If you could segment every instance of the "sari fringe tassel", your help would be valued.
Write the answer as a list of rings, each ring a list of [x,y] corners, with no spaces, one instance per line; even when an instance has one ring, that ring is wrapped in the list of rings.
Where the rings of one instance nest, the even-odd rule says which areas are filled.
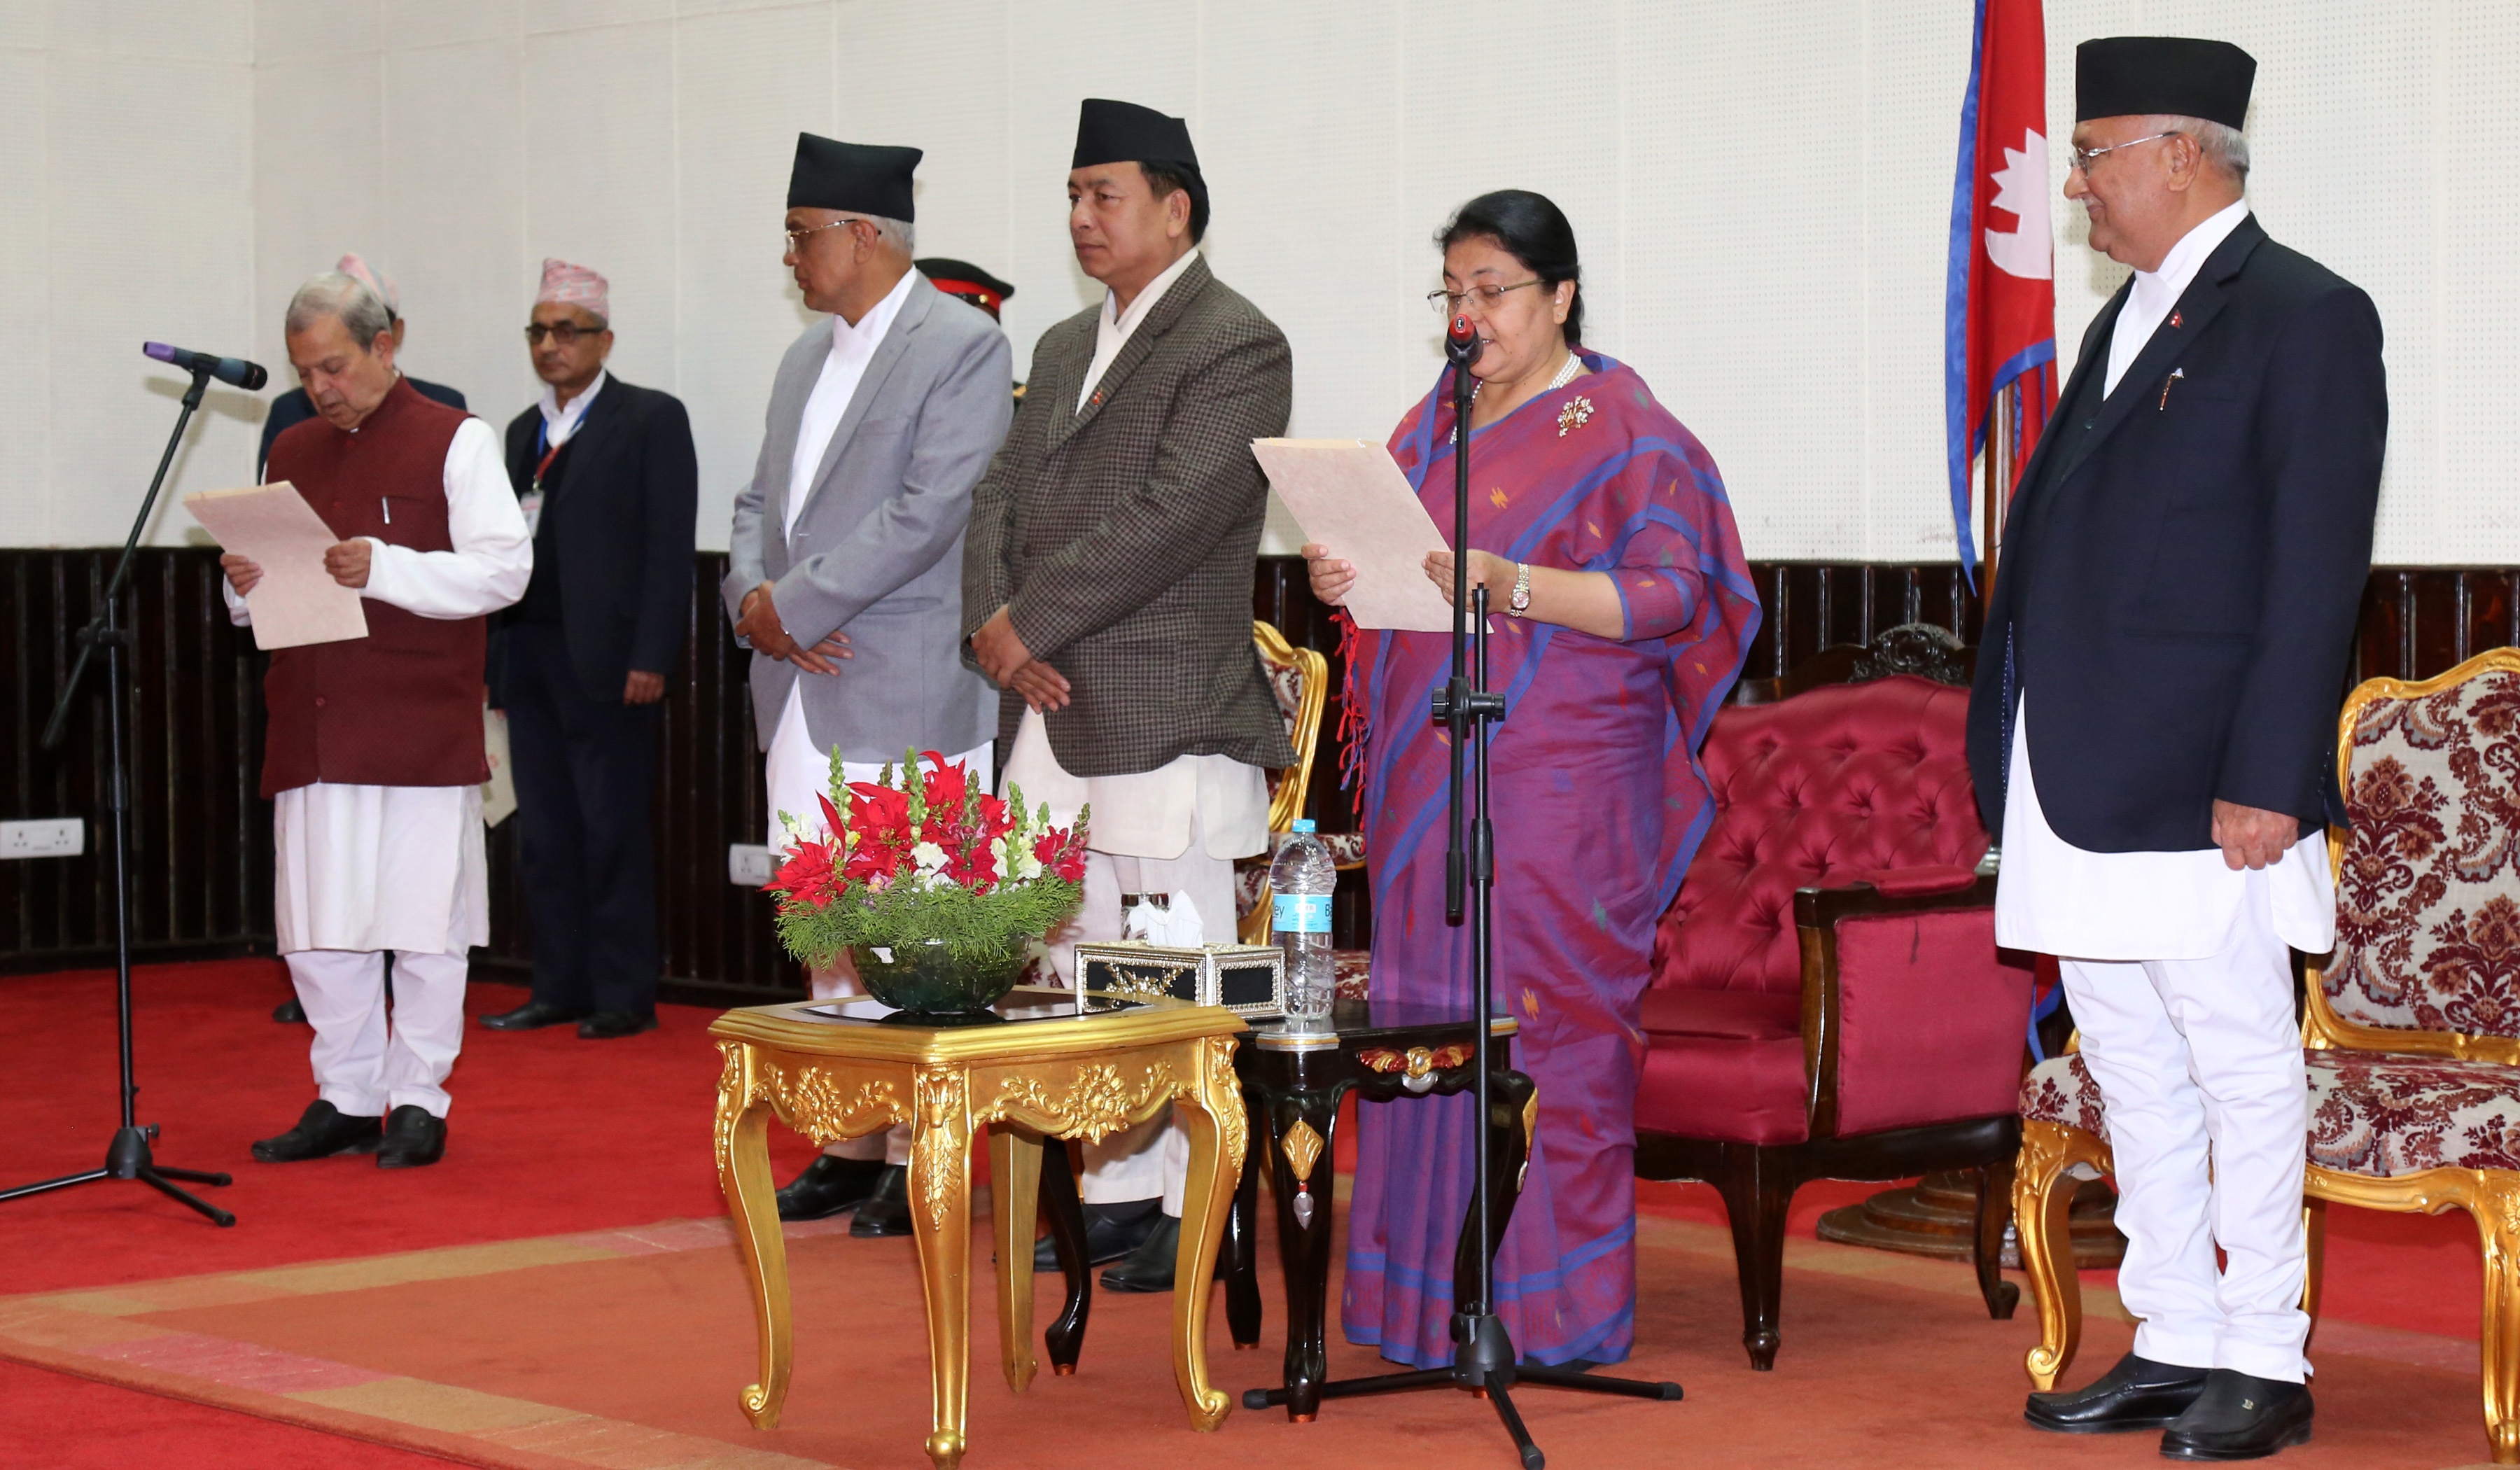
[[[1340,742],[1340,787],[1348,793],[1353,816],[1362,823],[1365,794],[1364,769],[1371,736],[1371,722],[1366,705],[1360,669],[1365,640],[1349,612],[1343,607],[1333,609],[1332,619],[1340,631],[1338,652],[1341,662],[1341,712],[1335,738]]]

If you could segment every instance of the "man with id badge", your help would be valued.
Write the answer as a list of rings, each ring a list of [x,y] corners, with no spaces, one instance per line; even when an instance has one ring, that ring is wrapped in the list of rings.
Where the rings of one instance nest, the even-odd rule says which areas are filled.
[[[613,341],[606,278],[585,267],[548,258],[525,336],[544,394],[507,427],[506,464],[536,551],[536,572],[522,600],[501,617],[492,663],[492,702],[507,712],[522,847],[520,866],[533,939],[532,993],[525,1005],[481,1020],[491,1030],[527,1030],[574,1021],[582,1039],[620,1039],[652,1028],[661,962],[654,916],[651,811],[664,685],[682,650],[691,597],[697,506],[697,458],[686,410],[676,397],[612,378],[605,366]]]

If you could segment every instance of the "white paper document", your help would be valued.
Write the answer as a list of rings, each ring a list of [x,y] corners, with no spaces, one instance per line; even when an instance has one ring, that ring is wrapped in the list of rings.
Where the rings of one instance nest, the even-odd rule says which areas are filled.
[[[1427,553],[1445,550],[1448,544],[1385,447],[1358,440],[1255,439],[1252,449],[1277,494],[1301,525],[1307,541],[1324,546],[1333,557],[1353,563],[1358,577],[1344,601],[1358,628],[1448,633],[1453,625],[1452,609],[1422,567]]]
[[[339,540],[288,481],[258,486],[184,496],[185,509],[228,550],[255,561],[261,569],[261,580],[245,597],[257,646],[263,650],[364,638],[368,633],[359,591],[338,583],[324,567],[324,553]]]

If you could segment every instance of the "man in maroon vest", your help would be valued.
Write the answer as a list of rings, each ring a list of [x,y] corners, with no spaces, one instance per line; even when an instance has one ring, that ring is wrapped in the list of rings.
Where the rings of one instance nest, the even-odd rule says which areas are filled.
[[[285,430],[273,444],[266,474],[292,484],[340,540],[324,554],[327,572],[365,598],[366,638],[275,650],[265,682],[268,729],[261,793],[275,802],[276,937],[314,1034],[311,1064],[320,1094],[292,1130],[252,1145],[255,1158],[278,1163],[375,1149],[379,1168],[431,1165],[443,1154],[448,1095],[442,1087],[460,1048],[469,949],[489,937],[480,786],[487,775],[482,720],[486,614],[520,598],[531,572],[531,546],[492,430],[484,422],[421,396],[397,372],[385,304],[364,284],[338,273],[316,277],[293,295],[286,319],[288,353],[320,417]],[[233,620],[249,620],[242,597],[262,575],[251,560],[225,555]],[[394,952],[392,1014],[385,1003],[384,952]]]

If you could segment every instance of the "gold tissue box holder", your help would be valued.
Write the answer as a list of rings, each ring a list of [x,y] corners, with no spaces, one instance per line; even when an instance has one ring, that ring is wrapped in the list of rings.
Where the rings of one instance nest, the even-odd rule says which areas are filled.
[[[1284,955],[1278,947],[1234,944],[1192,947],[1169,947],[1133,943],[1081,943],[1075,948],[1080,987],[1084,992],[1120,997],[1164,997],[1199,1004],[1219,1005],[1241,1017],[1278,1016],[1285,1011]]]

